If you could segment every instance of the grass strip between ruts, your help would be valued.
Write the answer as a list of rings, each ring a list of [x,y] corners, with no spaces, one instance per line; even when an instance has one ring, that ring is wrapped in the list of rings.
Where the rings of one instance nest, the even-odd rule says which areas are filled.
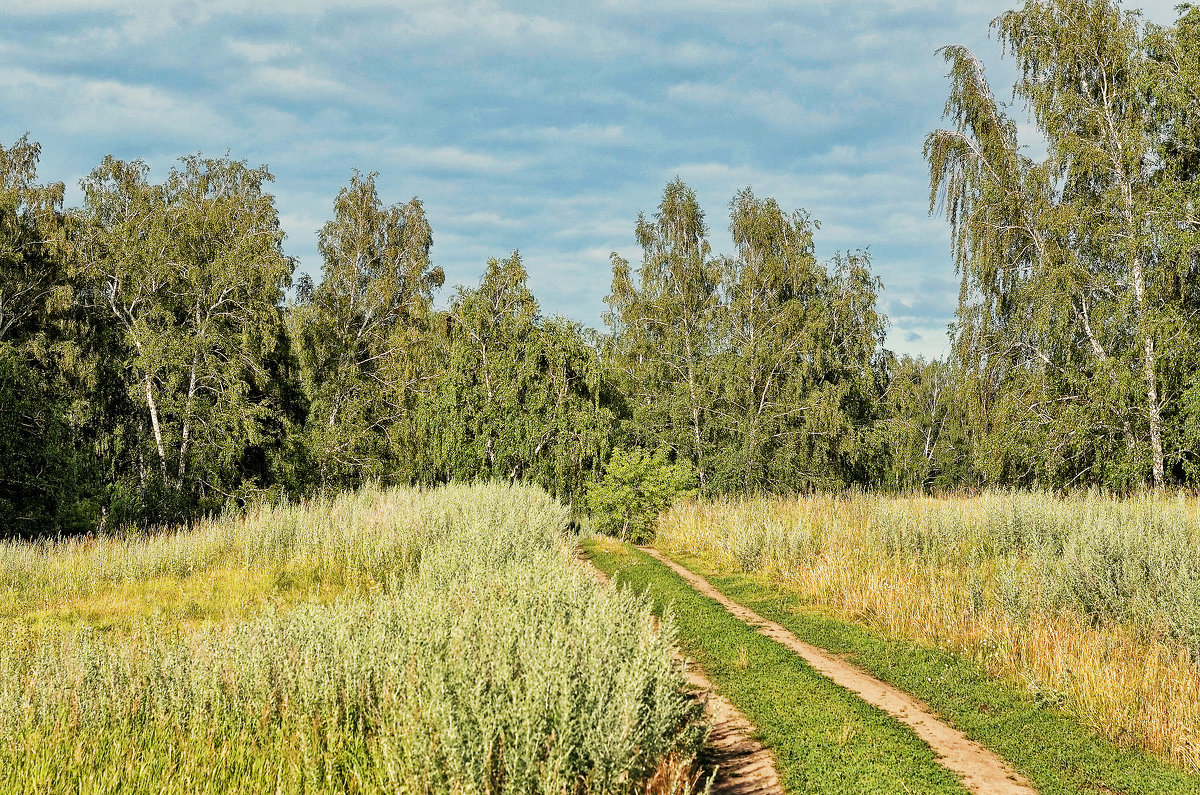
[[[817,613],[799,596],[756,576],[719,570],[693,556],[670,551],[670,557],[707,580],[723,594],[765,617],[782,625],[803,640],[839,655],[874,675],[919,698],[967,736],[1004,757],[1044,795],[1060,793],[1127,793],[1133,795],[1156,793],[1200,793],[1200,777],[1187,774],[1139,752],[1121,749],[1102,739],[1069,716],[1037,704],[1033,697],[1015,686],[990,676],[975,664],[952,653],[900,640],[886,639],[861,626]]]
[[[658,612],[669,610],[678,629],[681,649],[702,666],[715,687],[756,725],[758,738],[773,751],[781,783],[789,793],[965,793],[955,776],[935,762],[932,750],[906,727],[819,674],[796,655],[754,631],[715,602],[699,594],[667,567],[635,548],[607,539],[584,540],[583,547],[590,560],[619,584],[649,593]]]

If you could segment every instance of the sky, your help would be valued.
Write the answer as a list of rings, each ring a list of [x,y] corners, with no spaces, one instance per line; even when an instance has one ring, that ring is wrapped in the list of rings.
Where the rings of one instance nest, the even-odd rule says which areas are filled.
[[[610,253],[640,262],[634,231],[638,212],[654,213],[666,184],[678,175],[698,193],[716,253],[733,253],[728,228],[728,202],[744,186],[818,219],[817,256],[824,261],[846,249],[868,249],[883,285],[879,304],[890,320],[886,347],[900,353],[936,358],[945,354],[959,289],[945,219],[930,215],[923,141],[939,125],[949,85],[938,47],[963,43],[983,59],[997,97],[1008,98],[1015,73],[989,32],[989,21],[1011,6],[994,3],[907,0],[718,2],[711,0],[557,2],[306,0],[4,0],[0,7],[0,145],[8,147],[25,132],[43,146],[38,180],[66,182],[68,205],[82,201],[78,183],[107,155],[145,161],[160,182],[181,156],[198,152],[270,166],[288,254],[319,281],[317,233],[354,169],[374,173],[385,204],[421,198],[434,233],[433,259],[448,275],[442,305],[457,285],[476,286],[488,259],[520,251],[541,309],[600,329],[611,278]],[[1177,0],[1140,5],[1148,21],[1169,25]],[[1032,147],[1038,143],[1023,109],[1013,109]]]

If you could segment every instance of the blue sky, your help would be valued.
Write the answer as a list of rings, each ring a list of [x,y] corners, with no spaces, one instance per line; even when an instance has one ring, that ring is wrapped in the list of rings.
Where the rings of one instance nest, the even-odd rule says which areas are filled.
[[[945,221],[928,215],[922,140],[939,122],[948,84],[937,47],[965,43],[986,61],[997,95],[1008,97],[1013,74],[988,35],[988,22],[1010,6],[976,2],[736,2],[614,0],[594,3],[396,2],[289,0],[6,0],[0,8],[0,144],[7,146],[25,132],[43,145],[40,178],[68,183],[68,203],[79,202],[78,182],[108,154],[146,161],[160,180],[180,155],[201,151],[270,165],[289,254],[299,259],[299,270],[320,276],[315,235],[354,168],[379,172],[378,185],[386,203],[421,197],[434,231],[434,261],[447,271],[447,284],[476,284],[487,259],[520,249],[544,314],[559,313],[600,328],[613,251],[639,262],[634,230],[638,210],[653,212],[665,184],[678,174],[698,192],[716,252],[729,252],[727,204],[746,185],[790,208],[804,208],[823,224],[815,240],[822,260],[839,250],[868,247],[884,286],[880,304],[891,320],[887,346],[897,352],[941,356],[958,294]],[[1150,21],[1170,24],[1176,0],[1142,5]]]

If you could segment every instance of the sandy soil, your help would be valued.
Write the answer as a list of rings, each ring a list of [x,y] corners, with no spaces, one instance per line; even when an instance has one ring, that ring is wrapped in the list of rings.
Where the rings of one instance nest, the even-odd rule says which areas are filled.
[[[685,661],[685,669],[689,686],[697,698],[703,699],[706,713],[712,727],[701,761],[705,768],[716,771],[710,795],[783,795],[771,753],[753,738],[754,726],[728,701],[716,693],[701,669],[693,661]],[[586,563],[603,584],[610,584],[609,578],[581,554],[580,559]]]
[[[1001,795],[1036,795],[1036,791],[999,757],[944,722],[927,707],[915,698],[819,648],[806,643],[777,623],[770,621],[724,596],[703,578],[671,560],[656,549],[641,547],[643,551],[667,565],[699,592],[719,603],[732,614],[753,627],[761,634],[796,652],[818,672],[907,725],[939,755],[938,762],[958,776],[966,788],[974,792]]]

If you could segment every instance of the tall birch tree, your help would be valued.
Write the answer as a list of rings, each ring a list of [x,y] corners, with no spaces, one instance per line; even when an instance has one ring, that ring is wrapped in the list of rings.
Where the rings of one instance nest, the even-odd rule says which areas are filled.
[[[721,263],[712,256],[704,216],[693,190],[677,178],[666,186],[658,210],[651,219],[639,213],[636,234],[643,253],[641,265],[634,271],[625,260],[613,254],[613,276],[607,320],[613,332],[612,358],[631,403],[633,434],[640,444],[664,444],[697,472],[703,487],[711,472],[706,458],[711,442],[711,425],[716,383],[711,361],[716,351]]]
[[[788,490],[863,482],[867,475],[876,388],[874,366],[883,332],[883,316],[874,309],[878,282],[869,272],[869,257],[864,251],[839,255],[830,263],[817,262],[812,235],[819,224],[802,211],[785,213],[774,198],[758,199],[748,187],[731,201],[730,229],[736,248],[735,256],[723,258],[719,320],[716,330],[721,351],[721,403],[712,411],[719,438],[714,450],[723,491]]]
[[[431,263],[432,232],[421,203],[416,197],[403,204],[383,205],[372,174],[355,173],[336,198],[333,217],[319,232],[319,249],[324,261],[319,285],[302,285],[302,302],[289,317],[293,335],[297,339],[309,399],[308,446],[321,487],[353,485],[365,478],[391,478],[397,475],[395,457],[406,431],[399,426],[411,410],[414,393],[421,385],[423,369],[412,355],[419,351],[432,308],[433,292],[444,283],[443,270]]]
[[[614,418],[605,399],[602,367],[597,350],[579,325],[559,318],[543,319],[527,282],[528,276],[517,251],[507,258],[490,260],[477,288],[460,288],[438,327],[439,354],[432,375],[434,386],[422,399],[425,473],[437,481],[481,478],[534,481],[565,501],[580,497],[587,481],[599,474],[609,443]]]
[[[197,499],[214,505],[257,483],[244,483],[243,456],[281,430],[267,384],[271,377],[263,363],[281,339],[280,305],[294,266],[281,250],[282,235],[273,198],[264,188],[272,178],[269,171],[226,158],[208,159],[196,155],[183,158],[162,184],[150,183],[146,164],[108,157],[83,183],[85,199],[76,240],[76,266],[87,287],[82,299],[118,329],[128,395],[139,409],[146,446],[140,455],[139,478],[143,490],[160,485],[164,502],[183,512]]]
[[[945,108],[954,128],[935,131],[925,141],[931,179],[930,210],[944,205],[952,229],[953,249],[962,275],[956,352],[971,383],[968,393],[977,425],[981,467],[988,481],[1164,485],[1183,452],[1171,446],[1170,415],[1178,410],[1180,360],[1194,361],[1195,353],[1175,275],[1192,267],[1191,254],[1178,246],[1188,210],[1161,147],[1174,134],[1157,120],[1172,83],[1189,78],[1153,51],[1174,48],[1173,34],[1146,25],[1110,0],[1032,0],[992,22],[1021,75],[1012,92],[1030,113],[1046,143],[1047,157],[1036,163],[1021,151],[1014,122],[993,96],[979,60],[962,46],[941,50],[951,68],[951,92]]]

